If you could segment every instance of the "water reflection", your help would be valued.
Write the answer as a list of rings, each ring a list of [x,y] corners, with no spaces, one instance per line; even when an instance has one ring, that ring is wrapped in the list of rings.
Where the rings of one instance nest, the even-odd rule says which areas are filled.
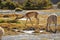
[[[31,30],[27,31],[29,30],[25,30],[22,32],[32,34],[34,31],[35,30]],[[40,29],[40,33],[45,31],[41,30]]]

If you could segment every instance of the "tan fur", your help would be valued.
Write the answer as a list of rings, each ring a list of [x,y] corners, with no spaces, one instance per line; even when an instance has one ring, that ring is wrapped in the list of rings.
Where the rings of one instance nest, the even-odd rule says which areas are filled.
[[[1,26],[0,29],[0,40],[3,40],[1,39],[2,37],[5,33],[3,28]]]
[[[56,15],[50,15],[47,20],[47,26],[46,26],[46,30],[49,30],[50,29],[51,30],[50,26],[51,24],[55,24],[55,31],[56,31],[56,26],[57,26],[57,16]],[[49,28],[49,29],[48,29]]]
[[[25,27],[28,20],[29,19],[33,27],[33,24],[31,18],[31,17],[35,16],[33,17],[36,18],[37,22],[37,24],[39,24],[38,13],[36,12],[29,12],[27,13],[21,17],[20,18],[16,17],[16,19],[20,19],[26,17],[27,19],[25,25]]]

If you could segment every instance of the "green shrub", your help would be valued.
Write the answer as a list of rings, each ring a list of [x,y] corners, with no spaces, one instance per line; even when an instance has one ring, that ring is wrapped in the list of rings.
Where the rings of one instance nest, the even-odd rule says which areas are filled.
[[[41,9],[46,9],[50,8],[51,5],[52,7],[52,2],[51,4],[50,0],[38,0],[34,1],[30,0],[32,1],[28,0],[25,5],[24,8],[25,9],[30,10]]]
[[[6,5],[8,8],[8,9],[12,10],[16,8],[16,6],[14,2],[7,2]]]
[[[0,1],[0,9],[4,9],[7,10],[5,9],[13,10],[18,7],[21,8],[23,7],[19,4],[15,2],[9,1],[11,0],[7,0],[5,1]]]
[[[0,23],[5,23],[3,22],[5,21],[0,19]]]

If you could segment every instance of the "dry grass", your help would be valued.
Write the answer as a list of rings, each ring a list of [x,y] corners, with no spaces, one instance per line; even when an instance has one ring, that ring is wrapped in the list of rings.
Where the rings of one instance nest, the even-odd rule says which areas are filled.
[[[28,21],[27,25],[26,23],[27,27],[23,24],[25,24],[25,21],[17,21],[21,23],[10,23],[4,22],[6,23],[0,23],[0,26],[4,28],[6,33],[6,35],[13,35],[14,34],[15,35],[20,33],[18,32],[14,32],[10,30],[8,31],[9,30],[5,28],[10,28],[8,29],[17,28],[20,30],[21,30],[32,27],[38,29],[36,28],[45,29],[46,27],[46,26],[48,15],[41,15],[41,14],[37,17],[39,17],[39,25],[35,25],[36,23],[35,19],[36,21],[36,19],[33,18],[32,22],[34,25],[33,27],[29,21]],[[8,14],[10,19],[14,19],[16,17],[15,14]],[[0,14],[0,19],[1,19],[5,20],[3,18],[4,14]],[[58,16],[58,19],[57,23],[60,24],[60,16]],[[60,31],[60,25],[58,25],[57,30]],[[19,14],[18,17],[21,17],[23,15]],[[52,27],[52,30],[54,30],[54,27]],[[47,33],[46,31],[45,33]],[[42,9],[42,11],[43,11],[43,10]],[[48,9],[48,11],[49,11],[49,10]],[[5,15],[6,15],[6,14],[5,13]],[[7,18],[7,20],[8,20],[8,19]],[[42,33],[41,32],[41,34],[42,34]]]

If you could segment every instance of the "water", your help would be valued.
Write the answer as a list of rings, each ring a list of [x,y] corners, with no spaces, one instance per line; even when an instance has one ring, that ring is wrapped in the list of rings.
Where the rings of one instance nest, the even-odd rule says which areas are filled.
[[[21,18],[23,19],[18,19],[21,20],[28,20],[25,18]]]
[[[33,31],[28,31],[26,30],[22,32],[31,34],[35,31],[31,30]]]
[[[3,14],[8,14],[15,13],[15,10],[0,10],[0,13]]]
[[[11,13],[20,14],[24,14],[24,15],[28,12],[35,11],[39,13],[40,14],[44,14],[42,15],[49,14],[47,15],[54,13],[52,12],[48,12],[47,10],[47,12],[39,10],[24,10],[19,12],[15,12],[15,10],[0,10],[0,13],[3,14],[13,14]],[[60,16],[60,11],[59,12],[55,12],[55,14],[58,14],[56,15]],[[59,8],[54,10],[60,10]]]
[[[24,34],[17,35],[11,36],[4,36],[3,35],[2,40],[44,40],[42,39],[49,40],[60,40],[60,34],[45,34],[37,35],[24,33]]]
[[[23,30],[25,31],[22,31],[26,33],[21,33],[18,35],[8,36],[10,35],[6,36],[4,36],[3,35],[2,40],[60,40],[60,33],[52,34],[54,33],[50,34],[36,34],[31,32],[35,32],[33,30],[31,31]],[[43,32],[43,30],[39,31],[42,32]]]
[[[33,30],[28,30],[30,31],[25,30],[22,32],[31,34],[35,31]],[[40,33],[45,31],[41,30],[40,29]]]

